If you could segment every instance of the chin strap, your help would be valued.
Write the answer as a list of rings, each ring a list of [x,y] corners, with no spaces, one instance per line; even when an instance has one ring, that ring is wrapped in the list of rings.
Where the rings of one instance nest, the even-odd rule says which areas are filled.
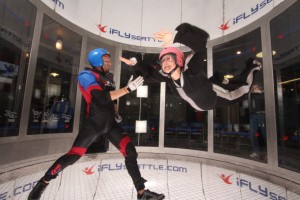
[[[104,74],[109,74],[109,72],[105,72],[103,68],[103,66],[97,68],[95,67],[93,67],[93,70],[96,72],[100,72]]]
[[[176,71],[179,66],[180,65],[176,65],[176,67],[168,73],[166,73],[162,70],[161,70],[163,74],[164,74],[169,78],[171,78],[171,75]]]
[[[104,74],[108,74],[110,72],[106,72],[103,67],[104,66],[101,66],[101,70]]]

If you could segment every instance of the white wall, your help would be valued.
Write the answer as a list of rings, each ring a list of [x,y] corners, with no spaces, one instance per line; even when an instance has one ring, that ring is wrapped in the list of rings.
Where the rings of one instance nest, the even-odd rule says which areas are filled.
[[[274,199],[272,200],[300,199],[299,195],[286,188],[271,182],[276,175],[267,174],[262,178],[257,178],[254,170],[246,173],[238,172],[237,168],[234,170],[203,163],[195,161],[191,162],[184,160],[162,159],[139,158],[139,164],[141,172],[144,178],[148,180],[145,184],[146,188],[159,193],[164,193],[167,199],[177,200],[178,199],[234,199],[263,200]],[[137,194],[125,168],[124,159],[120,159],[116,158],[110,159],[101,158],[101,154],[89,157],[85,156],[78,162],[73,165],[66,168],[57,178],[52,181],[43,194],[43,199],[132,199]],[[1,182],[0,185],[0,192],[2,199],[27,199],[28,194],[39,179],[44,175],[45,171],[52,163],[45,163],[44,165],[38,164],[33,166],[23,167],[21,172],[18,170],[7,172],[17,178]]]
[[[73,23],[101,37],[122,43],[147,47],[159,47],[162,43],[156,40],[152,37],[154,33],[162,29],[173,30],[182,22],[187,22],[195,25],[207,31],[210,35],[210,39],[215,39],[240,29],[250,23],[258,19],[270,11],[284,0],[212,0],[134,0],[91,0],[87,1],[79,0],[41,0],[48,6],[54,10],[59,14]],[[101,32],[98,26],[104,27]]]

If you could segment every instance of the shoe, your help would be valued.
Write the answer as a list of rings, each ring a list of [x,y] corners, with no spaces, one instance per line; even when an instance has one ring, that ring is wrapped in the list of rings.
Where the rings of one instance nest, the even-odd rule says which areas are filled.
[[[222,84],[228,84],[229,83],[229,79],[224,77],[223,82],[222,80]]]
[[[248,156],[252,157],[250,158],[257,158],[258,156],[258,154],[254,152]]]
[[[42,197],[41,196],[46,188],[49,184],[50,183],[46,183],[41,179],[40,179],[30,193],[28,197],[28,200],[38,200]]]
[[[262,63],[255,59],[253,60],[253,64],[258,66],[259,67],[259,71],[262,67]]]
[[[240,73],[240,75],[234,78],[230,79],[230,84],[243,85],[249,85],[248,81],[247,83],[248,77],[252,72],[252,76],[254,76],[256,72],[261,70],[262,68],[262,63],[255,59],[256,58],[251,57],[247,59],[245,63],[246,64],[246,68]]]
[[[249,69],[246,71],[254,69],[259,70],[261,70],[262,66],[262,63],[254,58],[252,57],[251,57],[247,59],[246,64],[246,69]]]
[[[154,192],[152,192],[149,190],[145,190],[143,194],[141,195],[138,194],[137,197],[138,200],[161,200],[165,198],[164,194],[158,194]]]

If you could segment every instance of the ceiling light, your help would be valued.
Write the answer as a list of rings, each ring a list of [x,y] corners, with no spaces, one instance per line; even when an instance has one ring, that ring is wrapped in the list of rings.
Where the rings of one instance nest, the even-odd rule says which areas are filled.
[[[62,41],[59,37],[56,42],[56,48],[57,50],[61,50],[63,46]]]
[[[59,74],[54,72],[49,74],[51,75],[50,76],[56,77],[60,75]]]
[[[291,79],[286,81],[280,82],[277,84],[282,84],[283,85],[284,84],[288,84],[292,82],[299,81],[300,79],[300,78],[294,78],[296,79]]]
[[[257,59],[258,58],[262,58],[263,57],[263,53],[261,52],[260,52],[256,54]],[[272,54],[273,56],[276,55],[276,51],[272,51]]]
[[[223,78],[230,79],[235,77],[231,74],[227,74],[223,76],[225,77]]]

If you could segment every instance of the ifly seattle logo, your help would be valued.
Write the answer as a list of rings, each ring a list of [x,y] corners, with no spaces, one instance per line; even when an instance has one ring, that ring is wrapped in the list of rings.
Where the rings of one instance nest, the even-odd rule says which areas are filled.
[[[232,19],[230,19],[225,23],[219,26],[218,28],[222,30],[227,30],[232,26],[230,25],[235,25],[241,22],[242,21],[252,17],[253,16],[263,9],[267,7],[266,6],[272,2],[274,0],[264,0],[259,3],[258,3],[244,12],[238,15]]]
[[[52,0],[53,3],[54,1],[54,5],[55,4],[62,9],[66,8],[65,7],[65,5],[61,2],[63,1],[57,0]],[[51,0],[50,0],[50,1],[51,1]]]
[[[101,34],[102,33],[118,36],[118,37],[127,39],[134,40],[150,42],[163,42],[158,40],[157,41],[154,37],[146,36],[140,36],[133,34],[132,33],[119,30],[118,30],[114,28],[109,28],[108,25],[104,25],[98,24],[97,26]]]
[[[231,180],[230,182],[230,177],[233,175],[226,176],[223,174],[218,176],[224,181],[224,183],[228,184],[232,184]]]
[[[94,173],[93,169],[94,165],[93,166],[89,168],[90,167],[87,167],[83,170],[82,170],[86,175],[90,175]]]
[[[249,191],[263,196],[267,198],[265,199],[278,200],[286,200],[286,198],[281,196],[274,191],[273,191],[268,187],[264,185],[245,179],[237,177],[236,178],[236,186],[240,187],[241,188],[245,188],[249,190]],[[218,175],[223,182],[228,185],[232,185],[234,182],[233,174],[229,175],[221,174],[222,175]]]
[[[106,33],[107,31],[106,32],[107,25],[103,26],[100,25],[102,24],[98,24],[97,26],[100,31],[101,32]]]

